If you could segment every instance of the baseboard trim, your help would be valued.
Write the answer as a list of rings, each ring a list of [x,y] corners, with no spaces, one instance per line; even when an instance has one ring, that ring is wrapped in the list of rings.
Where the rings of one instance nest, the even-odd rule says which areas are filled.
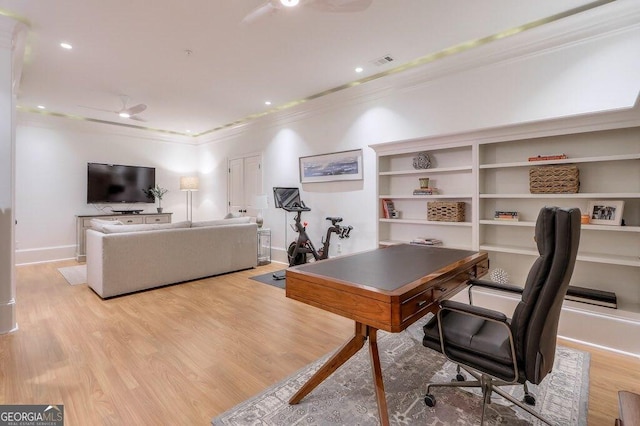
[[[15,250],[15,265],[24,265],[41,263],[45,263],[62,260],[75,259],[76,245],[70,245],[66,246],[46,247],[43,248]]]

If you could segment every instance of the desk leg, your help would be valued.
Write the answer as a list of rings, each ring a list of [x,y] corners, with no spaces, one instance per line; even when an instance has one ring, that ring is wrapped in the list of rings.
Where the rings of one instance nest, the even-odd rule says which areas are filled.
[[[362,348],[367,337],[367,327],[363,324],[356,322],[355,327],[355,335],[336,352],[301,388],[296,394],[291,397],[288,404],[297,404],[309,393]]]
[[[371,365],[379,415],[380,422],[382,426],[389,426],[389,420],[387,404],[384,387],[377,342],[377,329],[370,327],[369,330],[369,348]]]

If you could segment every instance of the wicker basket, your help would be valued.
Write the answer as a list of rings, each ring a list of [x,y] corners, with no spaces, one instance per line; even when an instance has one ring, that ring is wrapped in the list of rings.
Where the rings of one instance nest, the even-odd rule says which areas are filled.
[[[427,219],[430,221],[457,222],[465,222],[465,202],[450,202],[434,201],[432,202],[427,202],[428,206]]]
[[[579,189],[579,171],[577,166],[571,165],[560,165],[558,166],[548,166],[532,167],[529,172],[529,176],[530,192],[533,194],[548,193],[577,193]]]

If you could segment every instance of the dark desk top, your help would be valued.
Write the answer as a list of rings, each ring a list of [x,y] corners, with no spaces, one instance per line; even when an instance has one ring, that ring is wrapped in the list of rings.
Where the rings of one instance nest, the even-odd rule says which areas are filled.
[[[387,291],[392,291],[413,282],[463,259],[478,254],[474,251],[461,250],[436,247],[402,244],[346,256],[298,266],[292,269],[304,273],[308,273]]]

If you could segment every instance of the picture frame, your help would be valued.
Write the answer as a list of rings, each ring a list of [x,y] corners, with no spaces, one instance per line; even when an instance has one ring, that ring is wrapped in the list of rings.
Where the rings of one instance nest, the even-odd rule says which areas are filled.
[[[624,201],[618,200],[599,200],[597,201],[589,201],[588,206],[589,223],[591,224],[620,226],[622,222],[623,211],[624,207]]]
[[[299,157],[300,183],[310,183],[336,181],[342,181],[363,180],[363,154],[362,149],[351,150],[311,156]]]

